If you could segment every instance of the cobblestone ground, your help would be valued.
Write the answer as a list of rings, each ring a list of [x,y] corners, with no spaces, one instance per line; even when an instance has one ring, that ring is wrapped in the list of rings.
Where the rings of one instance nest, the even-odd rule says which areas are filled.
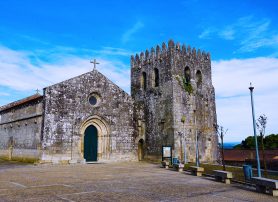
[[[162,169],[158,165],[146,163],[138,163],[134,162],[130,163],[126,163],[98,164],[76,165],[41,165],[37,166],[29,165],[23,165],[17,166],[0,163],[0,201],[100,201],[201,201],[258,201],[262,202],[271,201],[278,201],[277,197],[273,197],[265,194],[257,194],[252,187],[246,187],[235,184],[228,185],[217,182],[210,178],[192,176],[186,172],[180,173],[174,171]]]

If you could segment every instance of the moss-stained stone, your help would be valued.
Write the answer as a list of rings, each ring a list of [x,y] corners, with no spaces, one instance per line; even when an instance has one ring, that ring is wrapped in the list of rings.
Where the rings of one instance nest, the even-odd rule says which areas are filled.
[[[162,47],[157,46],[155,51],[149,54],[142,53],[131,57],[131,83],[132,97],[134,100],[134,120],[136,131],[137,139],[144,139],[145,143],[145,158],[161,158],[161,149],[163,145],[171,145],[173,149],[173,156],[188,161],[195,161],[195,147],[196,143],[195,138],[196,132],[199,137],[198,144],[201,161],[215,161],[217,157],[217,144],[218,142],[215,128],[216,124],[215,96],[211,78],[211,63],[209,53],[202,53],[184,45],[181,49],[179,43],[175,46],[174,42],[170,40],[167,47],[163,42]],[[159,73],[159,86],[154,86],[154,72],[156,68]],[[145,122],[145,133],[140,132],[139,122]],[[147,75],[145,80],[142,79],[143,72]]]
[[[87,127],[93,125],[97,130],[98,147],[96,156],[98,161],[116,161],[123,160],[148,159],[154,161],[161,158],[161,150],[163,145],[171,145],[173,149],[173,156],[188,161],[195,161],[195,134],[199,136],[198,142],[201,161],[215,161],[217,152],[216,117],[214,88],[211,79],[211,63],[209,53],[197,51],[193,48],[179,45],[170,40],[167,47],[165,43],[141,54],[131,57],[131,96],[126,93],[102,74],[96,70],[81,75],[45,88],[42,95],[37,94],[7,105],[0,108],[0,156],[9,159],[15,159],[25,161],[38,161],[38,163],[57,163],[66,164],[75,162],[84,163],[84,135]]]
[[[85,131],[88,126],[93,125],[98,129],[98,161],[103,160],[119,160],[124,159],[126,160],[135,159],[134,131],[132,123],[133,112],[132,108],[133,104],[131,97],[117,86],[96,70],[51,86],[44,89],[44,103],[45,107],[44,114],[44,120],[43,153],[42,160],[46,160],[55,159],[55,161],[62,161],[74,159],[83,159],[84,135]],[[96,99],[93,105],[89,101],[93,95]]]

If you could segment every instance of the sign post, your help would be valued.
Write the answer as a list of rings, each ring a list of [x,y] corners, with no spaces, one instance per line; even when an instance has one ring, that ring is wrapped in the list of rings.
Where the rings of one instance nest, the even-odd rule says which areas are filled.
[[[172,146],[162,146],[162,161],[167,160],[172,163]]]

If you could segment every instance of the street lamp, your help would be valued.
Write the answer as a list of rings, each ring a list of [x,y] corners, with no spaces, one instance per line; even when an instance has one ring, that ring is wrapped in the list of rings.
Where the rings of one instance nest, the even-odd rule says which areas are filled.
[[[253,121],[253,127],[255,142],[256,151],[257,167],[258,177],[261,177],[260,164],[259,156],[258,147],[257,139],[256,128],[255,116],[254,105],[253,96],[253,92],[254,86],[253,88],[252,83],[250,83],[250,87],[249,87],[251,98],[252,115]]]

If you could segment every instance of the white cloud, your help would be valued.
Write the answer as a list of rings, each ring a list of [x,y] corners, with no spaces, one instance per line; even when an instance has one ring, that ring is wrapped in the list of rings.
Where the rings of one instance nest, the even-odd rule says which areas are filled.
[[[210,39],[214,32],[215,34],[216,30],[215,29],[210,27],[211,28],[206,28],[198,37],[201,39]]]
[[[120,48],[108,47],[104,47],[100,50],[94,50],[93,52],[98,54],[101,55],[105,55],[105,56],[109,55],[124,56],[130,56],[134,53],[133,52]]]
[[[226,141],[240,141],[249,135],[253,135],[250,99],[249,82],[252,82],[255,88],[254,91],[254,98],[256,118],[261,114],[267,114],[268,120],[266,131],[268,133],[278,133],[278,129],[276,124],[278,121],[276,104],[278,99],[278,82],[277,78],[278,74],[278,58],[253,58],[251,59],[238,59],[215,61],[212,62],[213,78],[216,94],[217,111],[218,119],[218,123],[229,129],[229,133],[225,136]]]
[[[0,96],[10,96],[10,94],[5,92],[0,92]]]
[[[137,32],[144,27],[144,25],[141,21],[137,21],[133,26],[134,27],[132,27],[125,32],[122,37],[122,42],[125,43],[131,40],[132,36],[133,35]]]
[[[276,48],[278,44],[278,34],[276,35],[270,35],[267,37],[263,37],[249,38],[241,42],[241,46],[242,45],[238,51],[241,52],[251,52],[259,48],[264,47],[271,47]]]
[[[222,31],[219,32],[219,36],[224,39],[229,40],[233,40],[235,37],[235,29],[234,31],[233,27],[228,27],[226,28]]]
[[[71,55],[60,55],[56,61],[48,62],[38,60],[35,66],[32,62],[33,55],[27,52],[21,51],[15,51],[5,47],[0,47],[0,86],[12,89],[18,91],[31,91],[37,89],[41,89],[47,86],[70,78],[92,70],[93,67],[90,63],[89,59],[78,57]],[[99,59],[100,64],[98,66],[98,70],[126,91],[129,92],[130,85],[129,68],[128,66],[116,60]]]
[[[238,19],[234,23],[220,27],[210,27],[205,29],[199,36],[199,38],[204,39],[209,39],[213,37],[218,37],[225,40],[235,40],[237,45],[239,46],[238,50],[234,52],[252,52],[262,47],[277,48],[278,44],[278,34],[277,30],[271,30],[271,20],[267,18],[260,19],[256,19],[252,16],[246,16]]]
[[[221,29],[213,27],[206,28],[198,37],[201,39],[210,39],[216,35],[217,36],[226,40],[233,40],[235,36],[235,31],[233,27],[231,26],[229,26]]]
[[[249,84],[249,82],[252,82],[260,88],[260,92],[270,92],[274,90],[278,91],[277,79],[278,71],[278,58],[271,58],[259,57],[261,58],[241,59],[237,59],[214,61],[212,62],[213,70],[213,74],[212,74],[215,85],[219,86],[218,95],[222,97],[237,96],[244,95]]]

